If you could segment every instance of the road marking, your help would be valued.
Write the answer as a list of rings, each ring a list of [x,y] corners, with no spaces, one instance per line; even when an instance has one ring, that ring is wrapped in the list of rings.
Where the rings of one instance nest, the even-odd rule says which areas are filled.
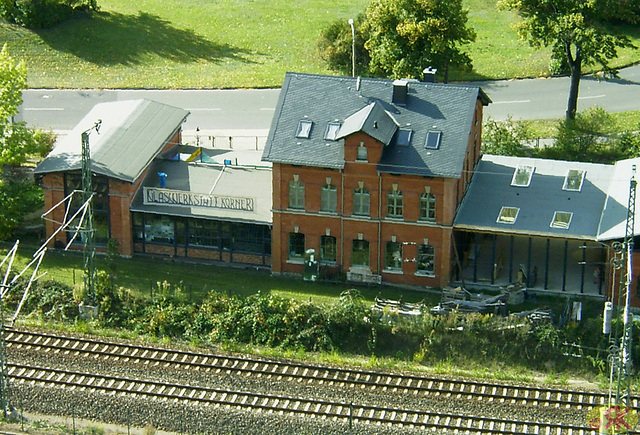
[[[193,111],[220,111],[223,109],[219,108],[188,108],[184,110]]]
[[[66,109],[62,108],[56,107],[53,107],[49,108],[25,108],[22,110],[29,111],[63,111]]]
[[[261,111],[273,111],[276,109],[272,107],[269,108],[260,108]]]
[[[513,100],[509,101],[494,101],[493,104],[514,104],[525,103],[529,103],[532,101],[530,100]]]
[[[604,93],[603,95],[589,96],[581,97],[577,98],[580,100],[587,99],[592,99],[601,98],[605,97]]]

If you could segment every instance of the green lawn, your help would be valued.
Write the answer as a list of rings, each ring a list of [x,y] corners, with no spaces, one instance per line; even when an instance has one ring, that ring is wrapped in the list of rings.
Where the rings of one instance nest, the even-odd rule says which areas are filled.
[[[180,287],[184,295],[196,303],[211,290],[245,296],[258,292],[275,294],[287,298],[312,301],[319,304],[332,304],[342,291],[356,287],[353,283],[306,282],[299,278],[279,277],[271,276],[270,272],[249,267],[245,268],[177,261],[167,258],[158,258],[135,256],[131,258],[121,258],[118,262],[115,283],[140,296],[150,296],[158,292],[163,282],[167,282],[171,292]],[[39,272],[47,272],[43,280],[52,279],[72,285],[83,282],[82,254],[78,252],[49,250],[45,256]],[[397,300],[402,297],[406,302],[415,302],[425,299],[434,304],[439,302],[439,297],[432,293],[388,286],[357,286],[367,300],[372,301],[378,295],[385,298]],[[29,262],[37,246],[21,242],[18,256],[12,271],[17,272]],[[106,270],[106,256],[96,255],[96,265],[99,270]],[[13,243],[0,243],[0,259],[4,257]],[[1,269],[3,277],[5,268]]]
[[[53,29],[34,31],[0,23],[0,39],[6,42],[12,57],[25,60],[29,73],[29,87],[68,88],[234,88],[279,87],[286,71],[330,73],[318,55],[316,44],[321,30],[336,19],[348,20],[364,10],[369,0],[340,1],[282,0],[195,0],[188,2],[177,0],[100,0],[101,11],[92,19],[78,19],[67,22]],[[477,31],[478,39],[468,48],[475,65],[473,74],[451,78],[460,80],[491,78],[529,77],[548,74],[548,50],[536,51],[520,40],[510,26],[516,19],[512,13],[496,11],[495,0],[467,0],[470,25]],[[640,52],[626,49],[614,63],[618,66],[640,61]],[[640,29],[629,30],[636,43],[640,43]]]

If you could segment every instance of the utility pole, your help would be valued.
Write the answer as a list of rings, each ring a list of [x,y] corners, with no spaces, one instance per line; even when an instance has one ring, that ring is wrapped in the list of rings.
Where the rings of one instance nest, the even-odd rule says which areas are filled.
[[[83,231],[83,255],[84,277],[84,300],[90,305],[95,305],[95,291],[96,272],[94,263],[95,255],[95,249],[94,234],[91,198],[93,196],[92,179],[89,138],[90,133],[94,130],[99,133],[102,120],[98,120],[92,127],[82,133],[82,196],[83,202],[87,202],[86,219]]]
[[[348,22],[351,28],[352,38],[352,77],[355,77],[355,35],[354,20],[349,18]]]

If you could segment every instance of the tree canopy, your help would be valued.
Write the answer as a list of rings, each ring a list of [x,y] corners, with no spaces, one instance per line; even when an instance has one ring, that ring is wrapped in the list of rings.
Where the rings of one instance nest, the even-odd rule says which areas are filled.
[[[522,20],[515,25],[519,35],[533,47],[552,47],[552,61],[567,67],[570,73],[571,79],[566,115],[568,121],[576,118],[580,78],[584,67],[599,64],[606,72],[615,73],[609,66],[608,62],[617,57],[617,48],[632,47],[631,41],[627,36],[614,34],[607,22],[608,16],[604,9],[609,2],[605,0],[498,0],[498,6],[505,9],[514,10]]]
[[[49,0],[45,1],[41,0],[0,0],[0,17],[4,18],[7,22],[30,28],[42,28],[51,27],[71,17],[78,12],[85,12],[90,10],[97,11],[99,8],[97,4],[97,0],[57,0],[53,1]]]
[[[444,76],[444,81],[448,82],[448,72],[450,67],[471,68],[471,58],[461,50],[462,45],[474,41],[476,37],[475,31],[467,26],[468,10],[463,8],[461,0],[374,0],[366,9],[365,32],[368,36],[365,46],[370,56],[370,68],[372,73],[394,78],[420,78],[423,70],[430,66],[440,69]]]
[[[18,114],[19,107],[22,103],[22,90],[26,88],[27,72],[23,62],[16,63],[9,54],[5,45],[0,52],[0,202],[2,206],[0,210],[0,240],[6,239],[19,224],[23,215],[34,210],[34,205],[40,203],[41,195],[30,180],[15,174],[13,170],[7,173],[6,169],[14,169],[27,162],[30,157],[45,155],[51,149],[52,141],[52,134],[40,131],[35,131],[27,127],[24,122],[14,122],[14,116]]]

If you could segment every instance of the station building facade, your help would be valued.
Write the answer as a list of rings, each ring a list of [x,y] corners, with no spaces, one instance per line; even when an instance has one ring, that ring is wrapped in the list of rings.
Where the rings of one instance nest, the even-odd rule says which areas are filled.
[[[92,200],[94,237],[97,249],[104,250],[109,239],[117,239],[121,255],[146,254],[265,266],[270,266],[271,238],[271,168],[263,164],[253,155],[239,151],[210,149],[182,144],[182,124],[188,115],[188,111],[148,100],[131,100],[97,104],[68,135],[58,142],[51,154],[36,168],[35,175],[43,185],[47,215],[45,226],[47,239],[83,205],[80,196],[71,194],[82,189],[81,164],[81,135],[99,122],[100,128],[89,135],[93,194]],[[59,232],[49,242],[50,247],[82,248],[82,236],[75,233],[80,222],[73,222],[65,231]]]
[[[306,254],[312,253],[319,264],[321,273],[343,273],[351,281],[395,283],[439,287],[448,285],[452,277],[454,260],[453,239],[453,224],[457,208],[465,194],[480,156],[483,107],[491,101],[479,87],[444,85],[424,81],[337,77],[288,73],[285,78],[262,159],[273,164],[273,224],[272,271],[277,274],[302,273]]]

